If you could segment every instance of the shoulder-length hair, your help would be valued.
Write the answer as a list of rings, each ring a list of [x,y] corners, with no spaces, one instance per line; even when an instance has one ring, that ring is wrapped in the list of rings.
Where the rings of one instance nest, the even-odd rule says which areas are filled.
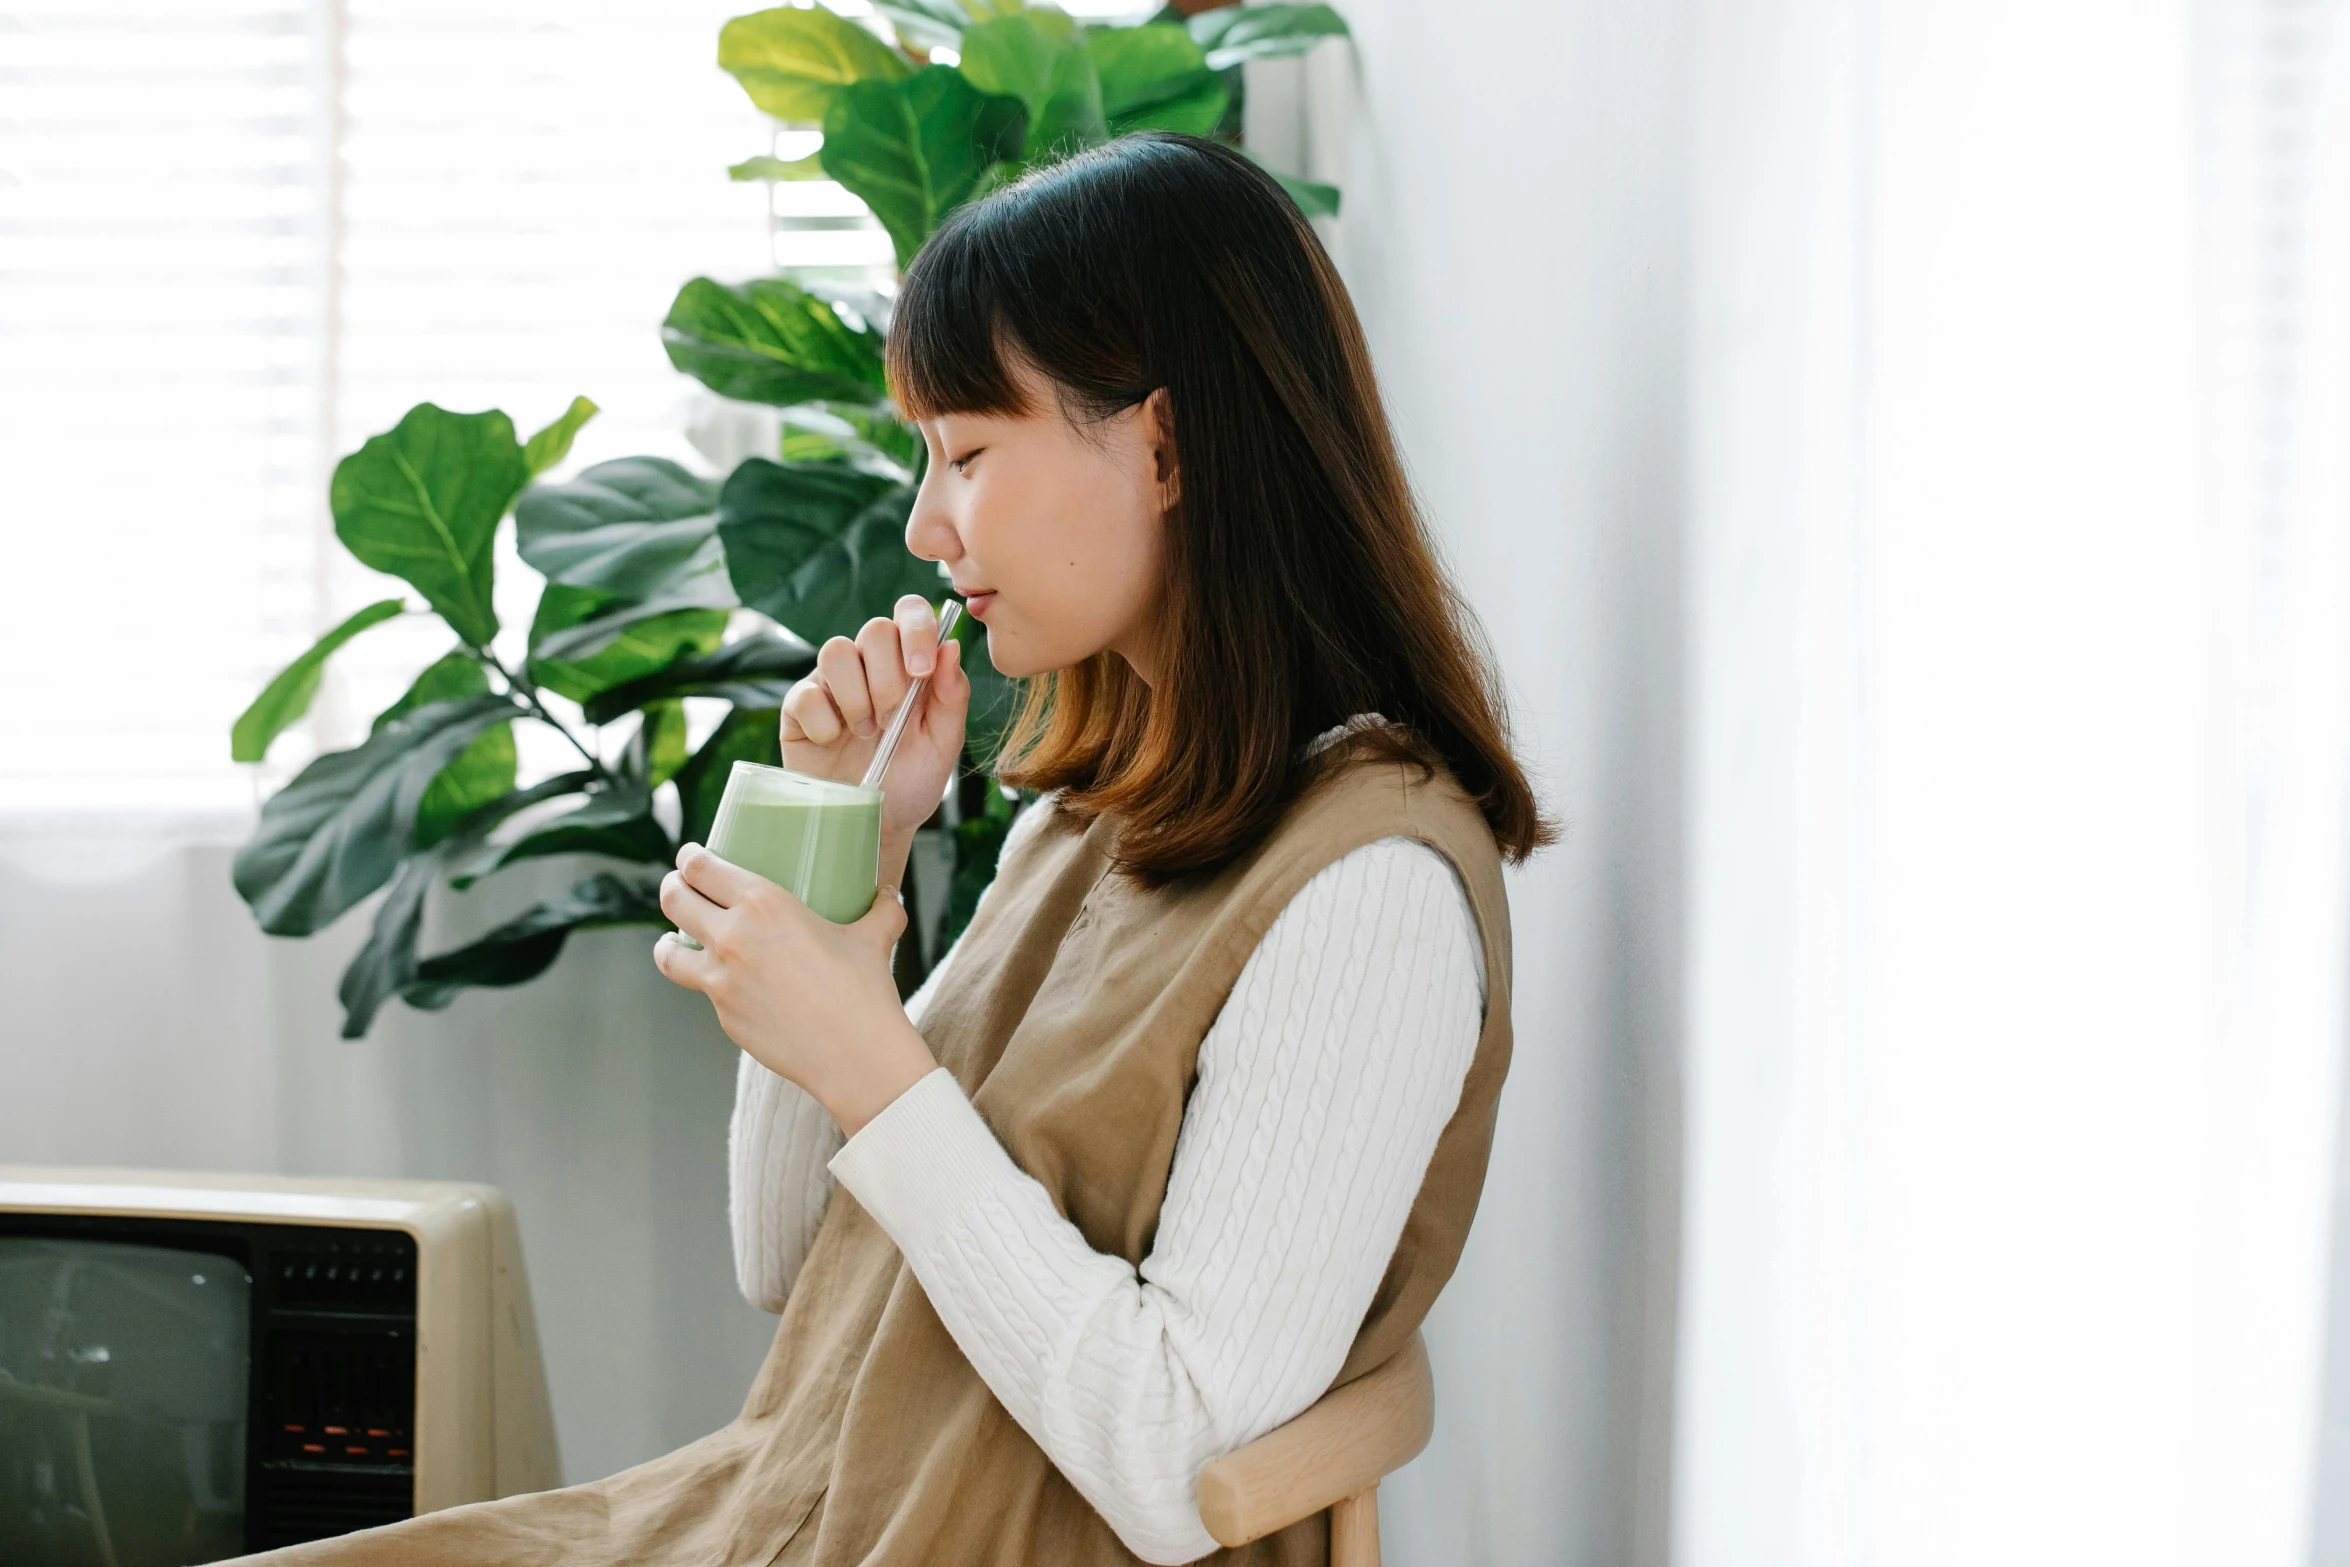
[[[960,211],[932,237],[907,271],[887,342],[890,386],[908,415],[1029,413],[1006,360],[1015,356],[1055,384],[1065,416],[1083,423],[1169,393],[1178,499],[1167,520],[1155,686],[1109,652],[1030,682],[998,762],[1008,782],[1061,791],[1066,810],[1116,818],[1120,867],[1151,884],[1225,863],[1261,840],[1318,769],[1299,752],[1311,738],[1357,714],[1378,712],[1396,726],[1364,737],[1389,755],[1447,769],[1479,807],[1506,856],[1517,861],[1555,836],[1510,748],[1503,697],[1471,616],[1438,564],[1397,455],[1359,323],[1319,239],[1277,182],[1235,150],[1193,136],[1134,134],[1041,171]]]

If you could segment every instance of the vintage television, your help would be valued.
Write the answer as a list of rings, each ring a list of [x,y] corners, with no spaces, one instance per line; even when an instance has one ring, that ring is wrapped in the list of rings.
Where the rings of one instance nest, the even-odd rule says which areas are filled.
[[[449,1506],[556,1486],[560,1467],[513,1209],[494,1188],[468,1184],[0,1166],[0,1562],[9,1567],[176,1567],[348,1532]]]

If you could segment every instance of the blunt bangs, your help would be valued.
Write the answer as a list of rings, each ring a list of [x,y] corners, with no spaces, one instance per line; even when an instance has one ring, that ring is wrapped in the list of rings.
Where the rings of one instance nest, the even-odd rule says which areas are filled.
[[[980,204],[966,208],[928,242],[905,277],[886,342],[886,372],[892,395],[905,416],[919,421],[952,413],[1020,417],[1031,412],[1007,363],[1007,351],[1025,358],[1024,351],[1010,337],[1001,276],[1002,246],[989,244]]]
[[[1152,213],[1141,186],[1192,154],[1151,135],[1130,136],[1027,174],[1015,183],[958,210],[925,245],[905,274],[888,338],[886,360],[889,385],[901,411],[916,419],[959,413],[1016,416],[1032,413],[1011,370],[1015,363],[1034,367],[1053,383],[1064,414],[1081,423],[1135,405],[1166,382],[1168,365],[1151,366],[1159,336],[1134,308],[1134,300],[1166,286],[1165,263],[1179,242]],[[1182,290],[1181,310],[1213,311],[1214,303],[1195,290]]]

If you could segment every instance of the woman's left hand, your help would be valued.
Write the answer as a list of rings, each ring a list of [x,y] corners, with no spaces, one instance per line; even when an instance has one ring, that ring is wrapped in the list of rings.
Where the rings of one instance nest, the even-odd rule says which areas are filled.
[[[747,1054],[814,1096],[852,1136],[908,1087],[936,1068],[935,1060],[905,1014],[889,966],[892,945],[906,927],[906,914],[894,888],[884,887],[866,916],[847,927],[827,921],[771,881],[727,862],[698,844],[686,844],[661,886],[660,907],[703,950],[696,952],[666,932],[654,946],[655,963],[666,978],[710,996],[723,1029]]]

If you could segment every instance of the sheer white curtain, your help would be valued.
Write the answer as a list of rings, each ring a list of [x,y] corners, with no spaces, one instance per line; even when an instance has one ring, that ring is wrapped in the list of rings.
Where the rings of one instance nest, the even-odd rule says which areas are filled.
[[[1676,1556],[1692,1564],[2301,1562],[2308,1551],[2344,965],[2350,582],[2343,434],[2350,424],[2350,73],[2330,0],[1774,1],[1701,6],[1693,263],[1688,1176],[1675,1500]]]

